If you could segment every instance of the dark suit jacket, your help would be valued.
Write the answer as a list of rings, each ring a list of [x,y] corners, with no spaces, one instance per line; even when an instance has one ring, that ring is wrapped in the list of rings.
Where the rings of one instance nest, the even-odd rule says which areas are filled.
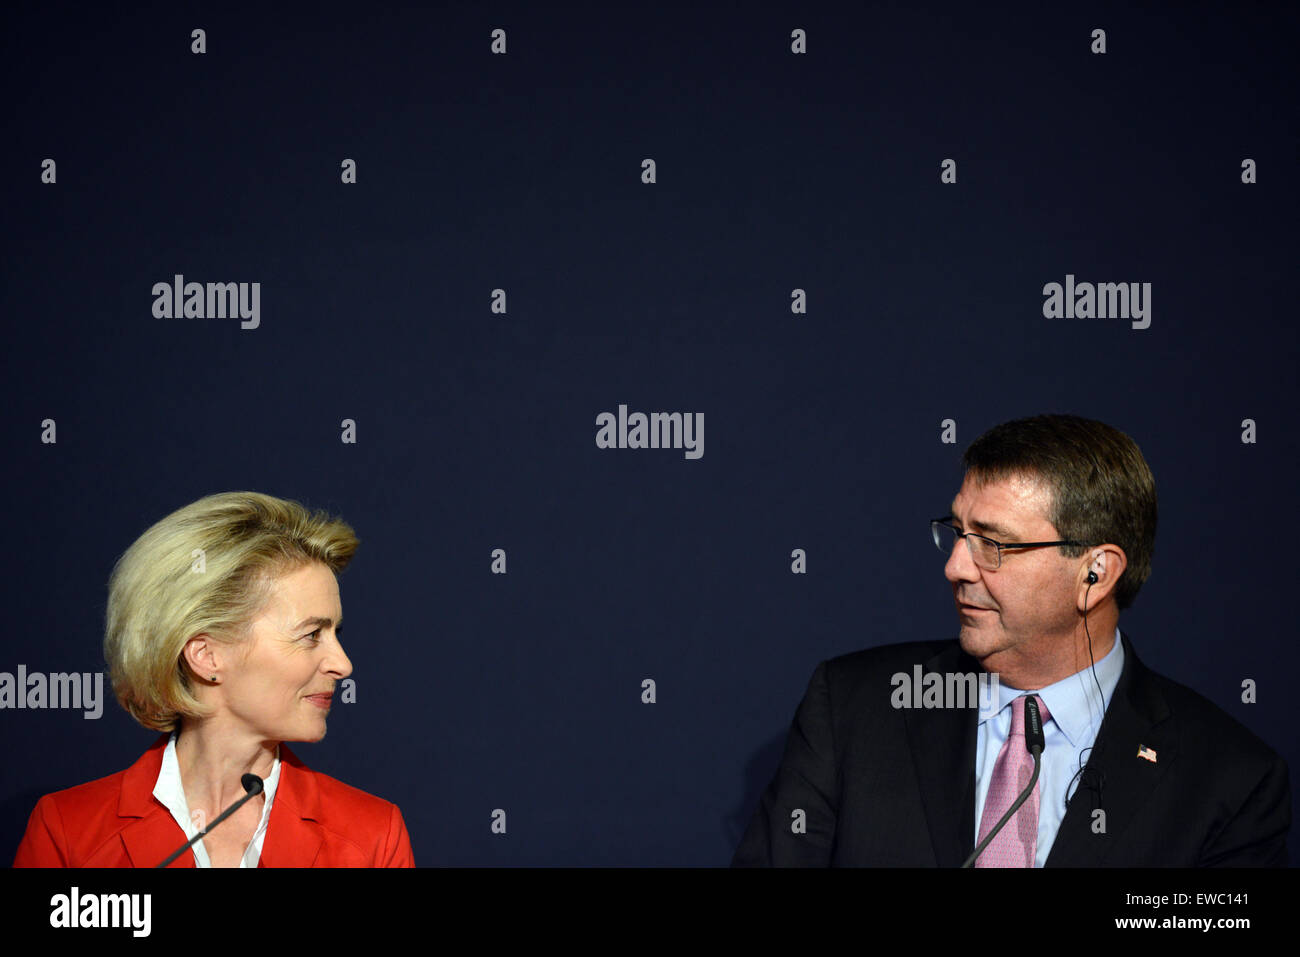
[[[139,759],[124,771],[40,798],[14,860],[14,867],[154,867],[187,841],[184,833],[167,808],[153,796],[168,736],[164,735]],[[414,862],[404,821],[397,806],[306,767],[284,744],[280,746],[281,770],[258,867],[414,867]],[[189,849],[168,867],[195,867],[194,855]]]
[[[979,673],[980,665],[953,641],[896,644],[862,651],[823,662],[816,668],[790,730],[781,763],[735,853],[732,865],[958,867],[974,848],[975,762],[978,709],[893,709],[891,676],[922,664],[924,672]],[[1124,667],[1077,790],[1073,794],[1045,864],[1052,867],[1285,866],[1291,806],[1287,766],[1280,756],[1208,699],[1144,667],[1126,634]],[[807,833],[792,833],[792,811],[806,811]],[[1093,833],[1093,810],[1105,810],[1105,832]],[[1140,744],[1157,752],[1155,764],[1136,755]]]

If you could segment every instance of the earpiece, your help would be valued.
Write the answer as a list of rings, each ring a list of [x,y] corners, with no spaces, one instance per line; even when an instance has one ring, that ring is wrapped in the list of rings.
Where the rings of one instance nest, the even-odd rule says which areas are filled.
[[[1089,570],[1086,581],[1089,585],[1098,583],[1098,576],[1096,571]],[[1104,560],[1099,553],[1093,566],[1104,573],[1105,567]]]
[[[1090,570],[1086,579],[1088,584],[1096,584],[1098,580],[1097,574]]]

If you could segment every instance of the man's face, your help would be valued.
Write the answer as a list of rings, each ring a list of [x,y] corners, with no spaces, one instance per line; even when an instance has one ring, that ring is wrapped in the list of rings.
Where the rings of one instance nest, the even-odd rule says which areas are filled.
[[[1077,624],[1075,573],[1078,561],[1064,558],[1057,547],[1003,550],[1000,568],[987,570],[976,565],[965,542],[958,542],[944,568],[958,607],[961,647],[991,671],[1007,670],[1012,664],[1054,657],[1070,639]],[[1019,476],[977,488],[968,473],[951,507],[952,523],[964,532],[975,532],[1005,544],[1057,540],[1061,537],[1047,518],[1052,493],[1036,476]]]

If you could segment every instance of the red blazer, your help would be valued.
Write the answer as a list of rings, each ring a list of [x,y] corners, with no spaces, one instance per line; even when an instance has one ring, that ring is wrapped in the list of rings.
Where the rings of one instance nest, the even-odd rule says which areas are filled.
[[[34,809],[14,860],[14,867],[155,867],[185,842],[185,834],[166,807],[153,796],[168,737],[166,733],[129,768],[112,775],[42,797]],[[258,867],[414,867],[413,857],[404,820],[397,806],[306,767],[284,744],[280,744],[281,772]],[[189,849],[168,866],[196,867],[193,852]]]

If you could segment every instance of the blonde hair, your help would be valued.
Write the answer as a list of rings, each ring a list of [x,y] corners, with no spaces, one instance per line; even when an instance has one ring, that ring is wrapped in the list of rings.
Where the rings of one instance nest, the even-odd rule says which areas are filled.
[[[313,514],[296,502],[254,492],[229,492],[207,496],[170,514],[145,531],[116,562],[109,581],[104,650],[115,695],[122,706],[144,727],[165,732],[177,727],[182,717],[203,717],[206,711],[193,692],[191,675],[181,653],[189,638],[205,632],[220,640],[237,642],[247,637],[249,625],[264,603],[275,577],[317,561],[337,574],[347,566],[360,543],[350,525],[321,511]]]

